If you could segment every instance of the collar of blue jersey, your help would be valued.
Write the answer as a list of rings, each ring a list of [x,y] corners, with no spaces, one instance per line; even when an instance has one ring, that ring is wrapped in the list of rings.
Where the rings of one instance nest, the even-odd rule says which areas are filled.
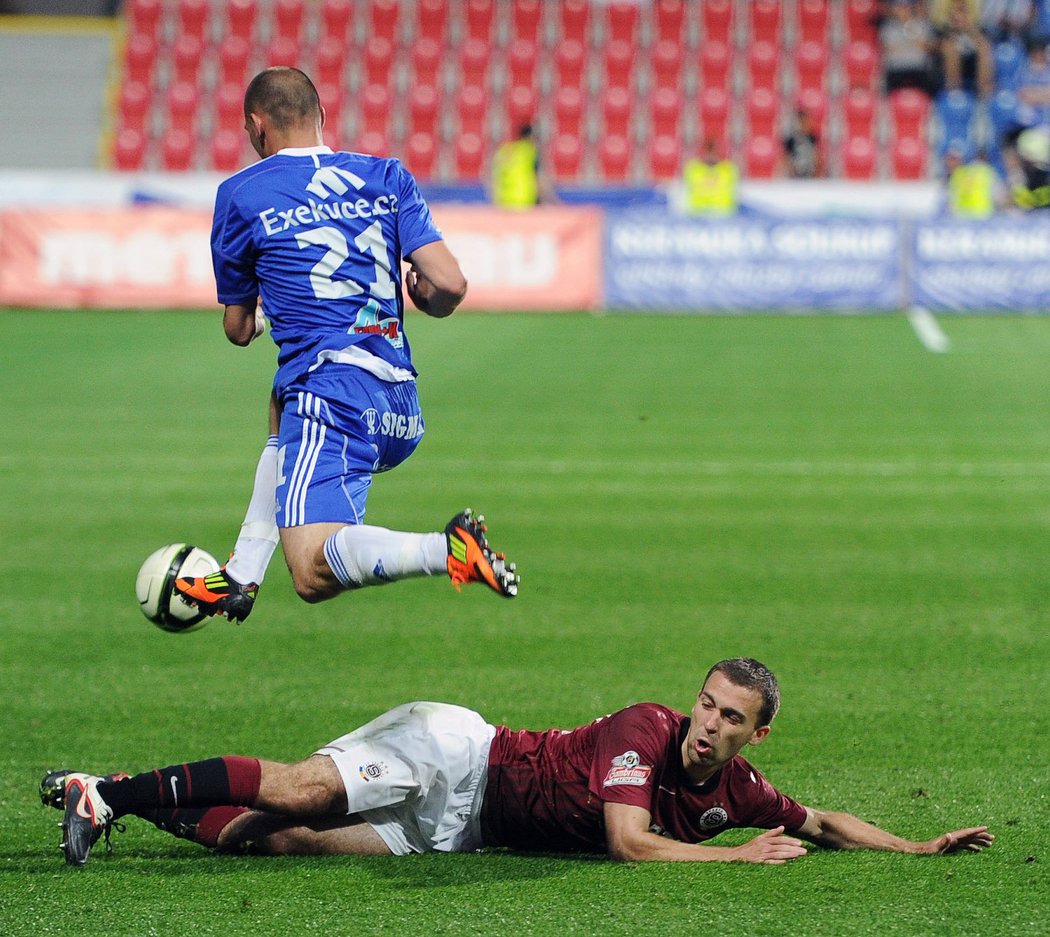
[[[290,147],[279,150],[275,155],[306,156],[321,154],[333,154],[332,149],[326,145],[321,145],[312,147]]]

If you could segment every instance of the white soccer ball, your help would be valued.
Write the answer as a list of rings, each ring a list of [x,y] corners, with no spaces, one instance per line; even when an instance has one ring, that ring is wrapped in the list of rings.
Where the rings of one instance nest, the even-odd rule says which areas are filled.
[[[145,560],[138,573],[136,581],[136,593],[142,611],[146,618],[161,629],[169,632],[182,633],[200,629],[208,618],[173,590],[176,578],[205,576],[220,569],[218,560],[203,550],[190,544],[176,543],[159,548]]]

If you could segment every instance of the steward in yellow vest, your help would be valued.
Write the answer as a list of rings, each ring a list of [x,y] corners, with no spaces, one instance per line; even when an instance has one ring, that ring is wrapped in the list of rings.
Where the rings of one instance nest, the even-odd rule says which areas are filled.
[[[949,189],[950,207],[953,214],[960,217],[981,219],[990,217],[995,211],[995,197],[997,182],[997,174],[991,166],[979,159],[966,163],[962,163],[952,170],[949,179]]]
[[[713,144],[707,144],[704,159],[692,159],[685,164],[683,177],[685,209],[689,215],[716,216],[729,216],[736,213],[738,205],[739,170],[730,160],[718,160]]]
[[[536,205],[540,199],[539,168],[539,156],[537,147],[533,140],[531,126],[525,125],[516,139],[503,143],[494,154],[492,169],[492,201],[499,207],[518,210],[527,209]]]

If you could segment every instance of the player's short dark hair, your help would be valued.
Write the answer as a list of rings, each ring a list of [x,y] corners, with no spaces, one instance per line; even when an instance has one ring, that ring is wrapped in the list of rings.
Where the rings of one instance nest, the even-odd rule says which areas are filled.
[[[734,658],[720,661],[712,666],[705,677],[704,684],[715,671],[722,674],[734,685],[758,692],[762,697],[763,703],[760,709],[758,723],[759,727],[769,725],[779,710],[780,702],[780,692],[777,680],[773,672],[760,662],[752,658]]]
[[[244,100],[244,111],[246,119],[251,113],[264,114],[273,122],[276,129],[283,131],[320,119],[321,107],[317,90],[310,78],[300,69],[288,66],[274,66],[259,73],[251,81],[246,90]]]

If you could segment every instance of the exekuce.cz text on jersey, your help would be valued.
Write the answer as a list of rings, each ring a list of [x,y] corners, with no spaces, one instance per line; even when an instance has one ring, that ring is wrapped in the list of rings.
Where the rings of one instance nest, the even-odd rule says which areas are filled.
[[[259,295],[279,351],[275,384],[279,390],[323,360],[320,356],[352,346],[414,376],[410,348],[403,330],[404,303],[401,286],[401,259],[418,248],[442,238],[412,176],[398,160],[313,147],[284,150],[244,169],[220,184],[216,198],[211,244],[219,304],[250,304]]]

